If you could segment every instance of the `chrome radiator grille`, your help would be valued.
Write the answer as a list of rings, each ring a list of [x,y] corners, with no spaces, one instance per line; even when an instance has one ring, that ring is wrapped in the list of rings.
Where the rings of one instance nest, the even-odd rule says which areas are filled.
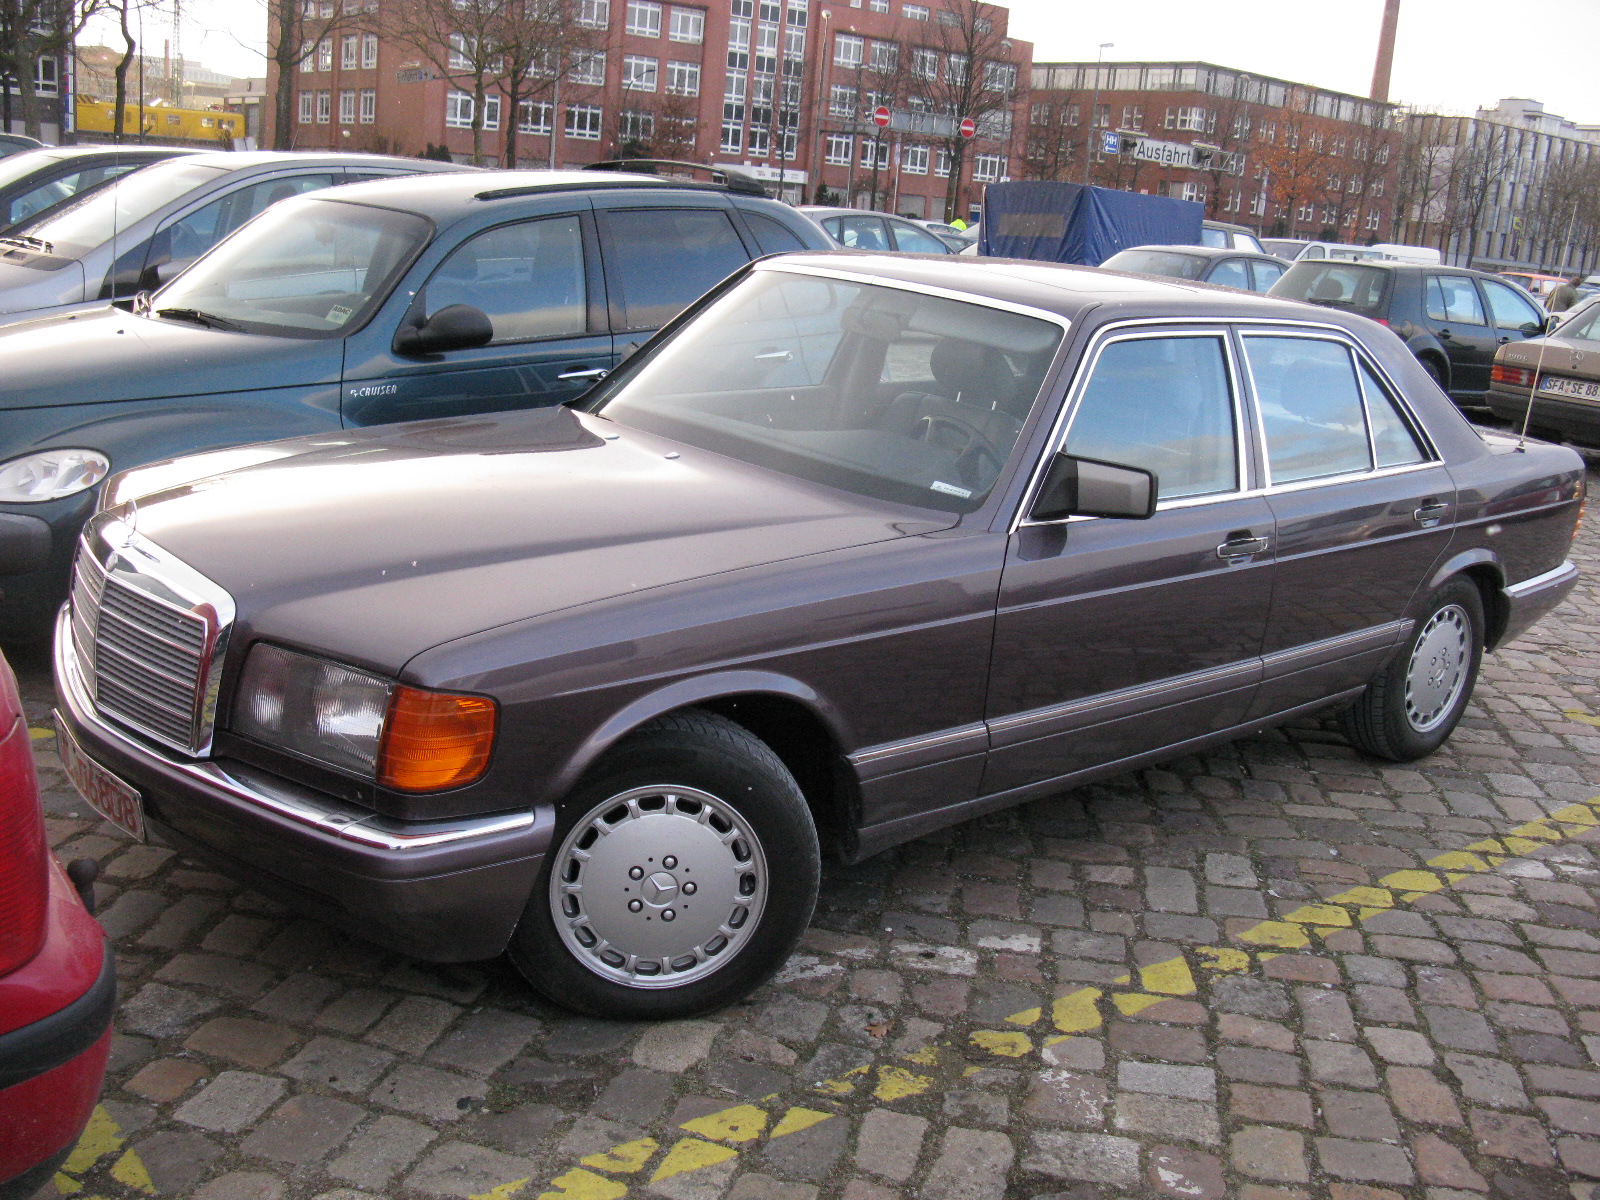
[[[185,753],[200,754],[209,749],[214,713],[211,667],[220,646],[221,615],[211,603],[191,603],[162,569],[160,556],[107,550],[86,537],[77,559],[71,593],[71,620],[74,645],[84,680],[99,712]],[[179,566],[180,573],[193,577],[193,573]]]

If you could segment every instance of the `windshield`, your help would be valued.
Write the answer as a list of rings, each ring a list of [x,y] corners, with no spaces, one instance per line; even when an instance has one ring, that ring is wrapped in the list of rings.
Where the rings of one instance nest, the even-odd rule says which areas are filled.
[[[56,256],[76,258],[112,239],[113,233],[120,232],[171,202],[224,173],[223,168],[197,165],[180,160],[159,163],[131,172],[110,185],[36,223],[23,226],[29,236],[49,242]]]
[[[1302,240],[1282,239],[1261,239],[1260,243],[1267,253],[1289,260],[1294,260],[1310,243]]]
[[[601,394],[591,407],[607,418],[762,467],[876,499],[959,513],[973,511],[985,501],[1028,418],[1063,330],[1054,322],[889,287],[763,270],[739,284]]]
[[[433,227],[419,216],[355,204],[318,199],[275,205],[250,222],[152,298],[151,310],[188,309],[238,325],[249,332],[296,337],[339,336],[356,326],[380,303],[397,277],[429,239]]]
[[[1300,262],[1291,267],[1271,289],[1272,296],[1309,302],[1369,314],[1382,313],[1389,271],[1343,261],[1319,260]]]
[[[1186,279],[1199,279],[1209,261],[1205,256],[1191,255],[1162,251],[1127,250],[1118,253],[1102,264],[1104,268]]]
[[[4,188],[39,171],[60,161],[60,156],[42,151],[33,151],[0,158],[0,188]]]

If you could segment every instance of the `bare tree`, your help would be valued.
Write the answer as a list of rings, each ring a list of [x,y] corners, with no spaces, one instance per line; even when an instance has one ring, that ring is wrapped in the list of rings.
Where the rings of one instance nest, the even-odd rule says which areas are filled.
[[[1241,73],[1234,75],[1232,94],[1218,98],[1215,108],[1208,110],[1208,128],[1203,140],[1218,148],[1198,171],[1207,178],[1206,217],[1222,221],[1230,215],[1224,208],[1224,185],[1231,182],[1233,188],[1242,189],[1243,166],[1251,151],[1255,126],[1254,111],[1246,90],[1255,86],[1255,80]]]
[[[293,150],[296,129],[294,109],[295,75],[302,64],[318,54],[318,48],[340,31],[363,26],[362,14],[350,13],[342,0],[268,0],[268,41],[266,57],[276,71],[273,105],[273,150]]]
[[[1059,104],[1037,103],[1030,107],[1030,121],[1024,140],[1022,174],[1024,178],[1047,181],[1067,181],[1078,173],[1082,150],[1082,135],[1079,125],[1069,122],[1069,115],[1074,108],[1081,114],[1082,106],[1076,99],[1078,93],[1068,93]]]
[[[572,74],[574,63],[604,48],[606,29],[583,23],[577,0],[507,0],[482,34],[488,38],[486,61],[498,68],[498,82],[506,102],[503,164],[508,168],[516,168],[522,106],[548,102],[551,107],[551,146],[556,136],[556,100],[561,82]]]
[[[119,33],[123,42],[123,50],[113,69],[114,95],[113,141],[121,143],[125,136],[125,108],[128,96],[127,77],[140,49],[133,33],[132,23],[136,14],[158,8],[161,0],[107,0],[107,8],[116,15]],[[141,135],[143,116],[142,110],[140,115]]]
[[[1449,133],[1457,119],[1408,113],[1403,117],[1395,170],[1395,236],[1404,242],[1422,245],[1432,244],[1434,235],[1430,228],[1441,219],[1443,202],[1450,183],[1449,163],[1454,149]]]
[[[970,141],[992,138],[1010,143],[1010,115],[1016,94],[1016,73],[1027,66],[1017,62],[1010,42],[1001,35],[1006,10],[979,0],[954,0],[938,12],[938,21],[930,25],[934,48],[941,58],[937,78],[921,80],[919,89],[933,111],[955,119],[971,118],[978,127],[977,140],[953,134],[940,141],[950,164],[944,214],[947,221],[959,214],[962,181]]]
[[[502,0],[395,0],[382,11],[386,30],[391,37],[415,51],[455,88],[471,96],[472,165],[483,165],[483,138],[489,98],[493,91],[498,102],[498,84],[507,70],[502,36],[507,23],[506,11],[517,6],[504,4]]]
[[[1254,156],[1263,171],[1269,211],[1276,208],[1288,214],[1276,223],[1280,236],[1293,231],[1297,210],[1327,203],[1330,195],[1329,178],[1333,157],[1325,135],[1301,114],[1286,111],[1284,120],[1277,127],[1273,137],[1258,141]]]
[[[0,0],[0,85],[9,100],[10,84],[16,87],[26,136],[41,137],[42,125],[37,74],[41,60],[58,59],[70,53],[83,26],[101,9],[102,0]],[[57,91],[68,104],[64,79],[58,78]],[[8,103],[6,117],[10,116]]]

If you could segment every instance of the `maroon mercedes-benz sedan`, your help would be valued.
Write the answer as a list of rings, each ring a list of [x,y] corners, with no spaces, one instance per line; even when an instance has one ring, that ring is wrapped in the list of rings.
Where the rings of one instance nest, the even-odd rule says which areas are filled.
[[[1480,658],[1557,605],[1577,578],[1566,558],[1585,484],[1575,452],[1475,431],[1392,333],[1361,317],[1231,290],[1038,263],[839,254],[777,256],[738,272],[572,407],[351,431],[261,446],[254,465],[199,456],[129,473],[113,484],[84,537],[56,648],[63,755],[86,793],[136,835],[149,831],[275,895],[403,951],[442,961],[509,953],[533,985],[559,1003],[610,1016],[677,1016],[732,1002],[777,970],[808,923],[824,849],[852,859],[977,815],[1321,710],[1342,707],[1347,734],[1366,753],[1400,762],[1429,754],[1449,737],[1470,697]]]

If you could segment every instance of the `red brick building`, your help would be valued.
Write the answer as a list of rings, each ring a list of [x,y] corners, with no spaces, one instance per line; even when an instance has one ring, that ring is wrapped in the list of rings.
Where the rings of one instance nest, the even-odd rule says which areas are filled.
[[[1271,236],[1367,243],[1391,239],[1399,142],[1395,106],[1360,97],[1199,62],[1154,63],[1043,63],[1033,66],[1028,129],[1019,177],[1082,181],[1087,150],[1090,181],[1103,186],[1202,201],[1210,218],[1245,224]],[[1140,139],[1200,149],[1199,165],[1170,166],[1134,152],[1105,153],[1104,134],[1122,131],[1124,146]]]
[[[1016,174],[1021,161],[1031,44],[1006,37],[1007,10],[971,0],[712,0],[708,5],[654,0],[575,0],[574,16],[588,37],[558,76],[541,80],[535,99],[519,104],[515,165],[576,167],[620,155],[641,154],[739,166],[765,180],[787,198],[889,208],[915,216],[942,216],[949,197],[960,214],[980,197],[982,184]],[[440,145],[461,162],[472,157],[473,86],[466,76],[437,68],[441,54],[423,54],[386,31],[385,4],[365,0],[355,21],[319,40],[296,72],[293,139],[295,147],[335,147],[415,155]],[[481,144],[485,162],[507,165],[509,102],[496,83],[485,101]],[[881,129],[869,118],[878,107],[891,109],[890,126]],[[972,117],[976,136],[962,138],[958,125]]]

